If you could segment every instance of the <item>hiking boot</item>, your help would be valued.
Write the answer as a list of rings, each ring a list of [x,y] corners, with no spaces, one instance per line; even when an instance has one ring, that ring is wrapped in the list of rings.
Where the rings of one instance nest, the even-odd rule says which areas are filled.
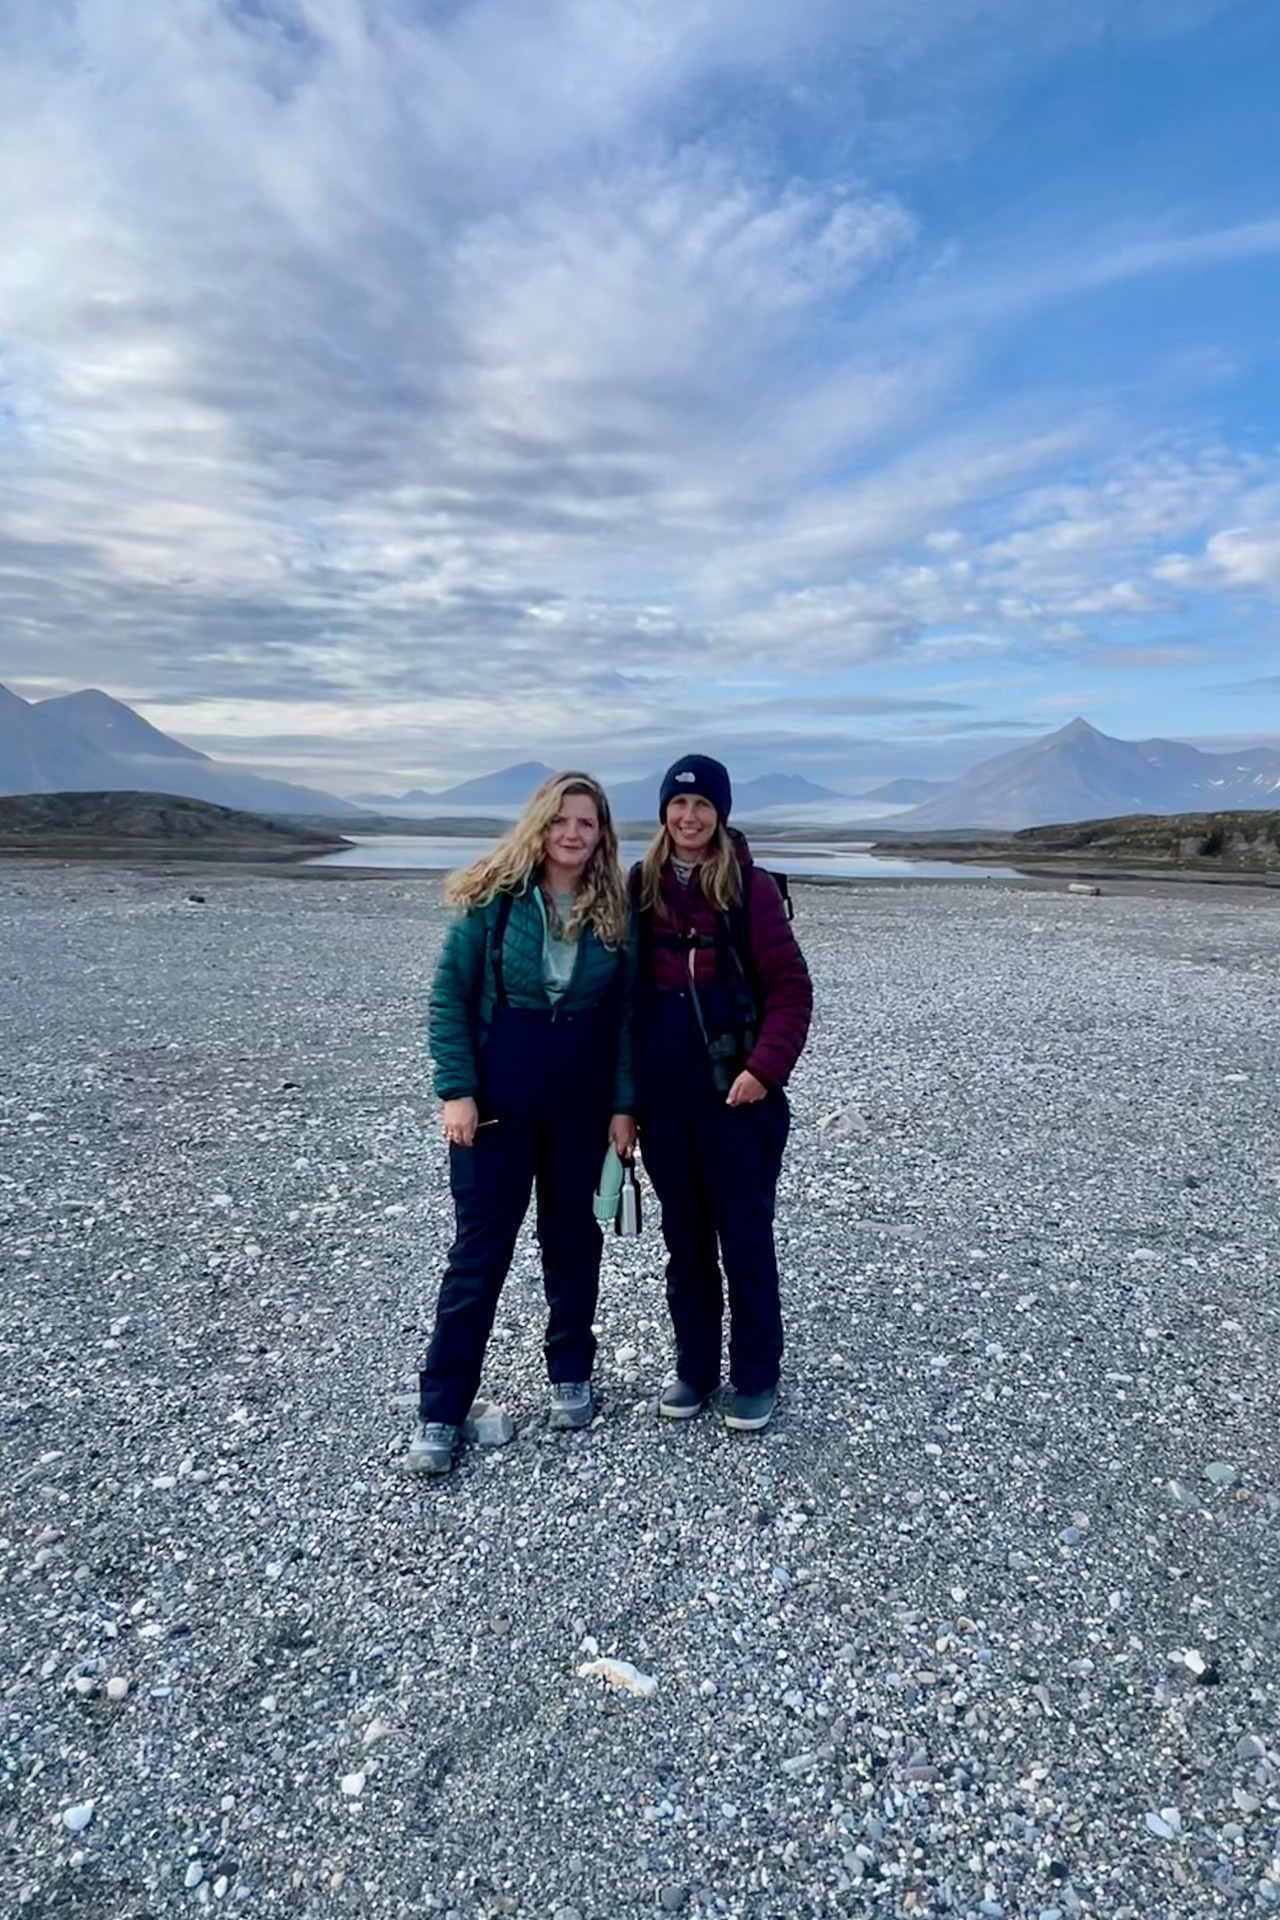
[[[439,1422],[423,1422],[411,1443],[403,1464],[406,1472],[434,1475],[445,1475],[453,1467],[462,1432],[458,1426]]]
[[[662,1417],[675,1420],[689,1419],[697,1415],[716,1389],[712,1388],[703,1392],[677,1377],[672,1377],[665,1382],[659,1395],[658,1410]]]
[[[756,1394],[744,1394],[730,1387],[724,1406],[725,1425],[732,1431],[745,1432],[760,1431],[768,1425],[775,1411],[777,1400],[777,1388],[773,1387]]]
[[[596,1407],[590,1381],[579,1383],[551,1382],[548,1424],[552,1430],[578,1429],[590,1425]]]

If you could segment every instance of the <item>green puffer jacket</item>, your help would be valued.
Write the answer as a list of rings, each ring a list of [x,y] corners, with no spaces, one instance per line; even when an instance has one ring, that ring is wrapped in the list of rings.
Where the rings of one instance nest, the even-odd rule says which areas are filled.
[[[490,945],[500,905],[496,900],[458,917],[450,928],[434,974],[429,1000],[429,1037],[436,1095],[443,1100],[478,1096],[479,1087],[478,1046],[492,1019],[497,1000]],[[581,932],[573,977],[556,1010],[571,1014],[597,1008],[617,983],[618,1043],[614,1112],[634,1114],[636,1107],[632,1055],[633,959],[629,952],[605,949],[589,926]],[[513,896],[503,944],[503,973],[508,1003],[515,1008],[550,1010],[552,1003],[543,984],[544,919],[532,885]]]

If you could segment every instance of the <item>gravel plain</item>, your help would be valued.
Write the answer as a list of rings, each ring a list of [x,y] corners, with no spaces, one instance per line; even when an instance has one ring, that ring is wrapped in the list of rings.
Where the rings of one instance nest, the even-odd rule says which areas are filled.
[[[1101,896],[977,884],[795,888],[820,1012],[793,1086],[795,1125],[778,1208],[789,1344],[782,1410],[768,1434],[735,1439],[709,1414],[681,1431],[659,1428],[650,1401],[668,1358],[655,1206],[641,1241],[607,1246],[596,1427],[576,1436],[546,1431],[537,1260],[526,1237],[503,1299],[485,1386],[517,1419],[514,1444],[472,1451],[444,1484],[397,1473],[412,1421],[397,1407],[428,1325],[452,1222],[421,1037],[425,988],[444,925],[437,882],[12,865],[0,873],[0,1616],[4,1645],[0,1910],[130,1920],[198,1912],[590,1920],[649,1914],[1158,1920],[1280,1909],[1280,898]],[[598,1656],[629,1661],[657,1685],[642,1699],[577,1673]]]

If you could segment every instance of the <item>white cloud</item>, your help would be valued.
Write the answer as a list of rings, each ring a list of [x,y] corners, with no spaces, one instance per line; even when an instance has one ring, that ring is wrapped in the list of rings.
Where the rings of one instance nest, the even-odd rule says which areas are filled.
[[[1183,578],[1192,584],[1260,592],[1280,598],[1280,522],[1267,525],[1224,528],[1207,539],[1202,557]],[[1178,564],[1170,562],[1166,571],[1176,578]]]
[[[644,663],[629,692],[637,725],[659,725],[691,671],[707,685],[745,663],[786,663],[808,676],[884,660],[965,660],[1088,644],[1090,624],[1139,619],[1206,592],[1273,592],[1279,583],[1259,505],[1272,469],[1215,447],[1116,458],[1114,411],[1062,419],[1013,399],[944,428],[966,379],[970,347],[952,315],[918,319],[939,242],[905,198],[875,184],[877,63],[921,75],[921,99],[961,102],[967,85],[1003,85],[1012,46],[1026,69],[1120,17],[1101,0],[1056,23],[1018,0],[866,0],[854,16],[831,0],[552,0],[537,10],[511,0],[173,0],[152,9],[117,0],[44,7],[13,0],[0,46],[0,435],[14,483],[0,510],[0,595],[6,674],[72,685],[91,679],[219,735],[406,738],[600,730],[620,666]],[[833,117],[846,117],[840,166],[803,167],[769,130]],[[1176,238],[1106,255],[1099,272],[1145,274],[1189,256]],[[1270,245],[1264,223],[1195,239],[1203,265]]]

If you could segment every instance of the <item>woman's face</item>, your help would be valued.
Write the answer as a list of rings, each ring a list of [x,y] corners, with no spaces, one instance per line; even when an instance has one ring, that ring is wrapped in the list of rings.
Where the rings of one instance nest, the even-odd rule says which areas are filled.
[[[588,794],[568,794],[547,830],[544,842],[544,859],[565,874],[580,880],[600,841],[602,829],[595,801]]]
[[[687,861],[699,859],[706,853],[715,837],[718,817],[714,806],[699,794],[681,794],[674,795],[668,804],[666,815],[666,827],[677,857]]]

